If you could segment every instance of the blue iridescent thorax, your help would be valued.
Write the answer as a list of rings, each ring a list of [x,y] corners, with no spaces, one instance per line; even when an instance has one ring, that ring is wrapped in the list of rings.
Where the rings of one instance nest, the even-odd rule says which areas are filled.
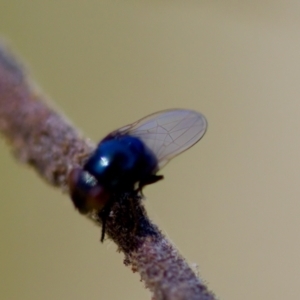
[[[153,153],[148,149],[139,138],[128,135],[121,135],[105,139],[101,142],[99,144],[93,155],[87,161],[83,169],[91,174],[105,188],[112,191],[129,191],[133,190],[136,183],[146,183],[153,174],[155,174],[158,168],[157,160]]]

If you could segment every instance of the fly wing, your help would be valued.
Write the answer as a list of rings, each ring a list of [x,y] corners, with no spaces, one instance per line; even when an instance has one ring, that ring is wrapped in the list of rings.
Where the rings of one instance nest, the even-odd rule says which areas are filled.
[[[169,110],[154,113],[130,125],[124,127],[118,130],[118,134],[129,134],[138,138],[143,141],[148,148],[155,154],[159,164],[159,168],[161,168],[171,159],[189,148],[199,141],[205,133],[207,126],[207,122],[204,116],[196,111],[179,109]]]

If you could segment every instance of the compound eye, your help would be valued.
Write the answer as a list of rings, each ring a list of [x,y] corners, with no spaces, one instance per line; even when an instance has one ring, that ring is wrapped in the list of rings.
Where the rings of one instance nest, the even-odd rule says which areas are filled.
[[[71,198],[75,207],[83,214],[86,214],[92,210],[101,211],[105,205],[108,201],[110,196],[109,192],[101,186],[93,176],[87,172],[79,168],[74,168],[70,173],[68,177],[68,182],[70,193]]]

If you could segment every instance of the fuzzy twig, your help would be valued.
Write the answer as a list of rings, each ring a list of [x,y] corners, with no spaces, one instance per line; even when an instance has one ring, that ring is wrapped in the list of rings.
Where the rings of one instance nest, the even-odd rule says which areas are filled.
[[[51,185],[61,188],[64,192],[68,191],[67,182],[68,173],[72,168],[82,166],[85,160],[95,148],[94,144],[80,135],[77,129],[68,122],[65,117],[54,110],[45,97],[30,80],[26,71],[5,46],[1,43],[0,48],[0,131],[9,143],[16,157],[23,162],[32,166],[39,174],[44,179]],[[140,198],[136,195],[125,194],[111,202],[111,210],[106,223],[106,233],[118,246],[119,250],[123,252],[125,256],[124,262],[135,272],[139,272],[142,279],[153,294],[153,299],[158,300],[168,299],[177,300],[211,300],[215,299],[188,264],[175,248],[149,219]],[[86,215],[98,225],[102,223],[99,212],[93,212]]]

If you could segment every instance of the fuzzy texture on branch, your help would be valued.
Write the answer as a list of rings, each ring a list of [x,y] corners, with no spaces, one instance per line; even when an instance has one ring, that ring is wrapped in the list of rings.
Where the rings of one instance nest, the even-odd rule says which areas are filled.
[[[59,187],[64,192],[68,191],[67,180],[69,171],[75,167],[81,167],[86,159],[96,147],[92,142],[84,138],[74,126],[63,116],[54,110],[50,103],[28,76],[28,74],[3,43],[0,46],[0,131],[9,143],[15,155],[19,160],[32,166],[44,180],[53,186]],[[133,272],[139,272],[141,278],[153,294],[153,300],[214,300],[214,296],[201,281],[185,260],[159,230],[149,219],[139,195],[125,194],[117,199],[113,199],[110,213],[107,219],[106,228],[106,235],[114,241],[125,256],[124,264],[131,267]],[[102,220],[99,212],[93,211],[85,215],[101,227]]]

